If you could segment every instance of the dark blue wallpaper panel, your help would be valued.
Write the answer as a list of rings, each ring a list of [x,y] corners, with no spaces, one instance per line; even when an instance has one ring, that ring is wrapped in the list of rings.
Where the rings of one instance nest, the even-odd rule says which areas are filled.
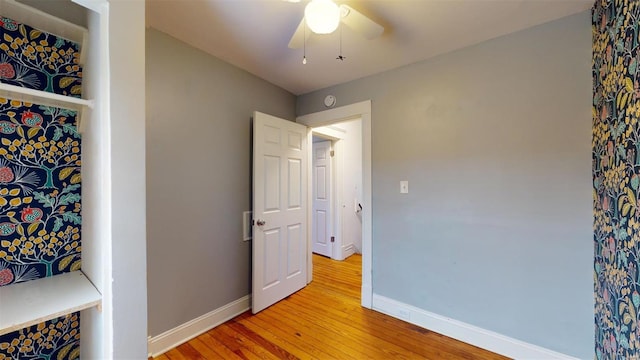
[[[77,128],[77,112],[67,109],[23,102],[0,97],[0,287],[81,269],[81,138]],[[0,15],[0,82],[22,87],[74,97],[81,97],[82,74],[78,44]],[[80,357],[79,312],[67,315],[0,336],[0,359],[19,359],[74,360]]]
[[[640,72],[638,55],[640,30],[640,2],[629,0],[597,0],[593,9],[593,118],[592,157],[594,196],[594,273],[595,295],[595,358],[600,359],[640,359],[640,270],[640,159]]]
[[[74,313],[66,316],[25,328],[15,332],[0,336],[0,360],[12,359],[13,360],[74,360],[80,358],[80,313]]]
[[[76,111],[15,101],[0,98],[0,286],[80,269],[81,238],[81,173],[80,136],[76,127]]]
[[[81,81],[82,73],[79,63],[80,57],[79,44],[20,23],[0,15],[0,81],[13,85],[69,96],[81,97]]]

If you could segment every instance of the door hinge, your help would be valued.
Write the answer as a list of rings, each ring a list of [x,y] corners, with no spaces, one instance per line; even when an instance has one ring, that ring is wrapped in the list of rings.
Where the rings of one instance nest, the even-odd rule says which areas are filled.
[[[331,236],[330,240],[332,243],[335,242],[335,237],[333,236]]]
[[[334,150],[331,150],[330,152],[330,156],[333,157],[334,157],[335,153]]]

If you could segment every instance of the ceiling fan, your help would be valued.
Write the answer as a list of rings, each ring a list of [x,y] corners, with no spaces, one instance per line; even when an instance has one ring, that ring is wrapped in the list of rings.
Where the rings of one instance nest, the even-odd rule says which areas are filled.
[[[311,0],[305,8],[305,15],[298,26],[289,43],[288,47],[294,49],[301,48],[312,32],[320,34],[329,34],[336,30],[340,22],[362,35],[369,40],[379,37],[384,31],[384,27],[369,18],[351,7],[345,4],[338,5],[331,0]],[[284,0],[290,2],[300,2],[300,0]],[[306,31],[305,27],[306,27],[312,31]]]

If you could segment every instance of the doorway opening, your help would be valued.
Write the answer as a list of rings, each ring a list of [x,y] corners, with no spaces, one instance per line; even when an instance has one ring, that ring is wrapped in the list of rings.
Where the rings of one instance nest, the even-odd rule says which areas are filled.
[[[312,176],[311,181],[312,191],[312,240],[312,249],[314,253],[329,257],[334,260],[343,260],[356,253],[361,253],[362,243],[362,132],[361,119],[359,118],[338,122],[330,125],[312,128]]]
[[[371,100],[335,108],[298,117],[296,121],[309,127],[316,133],[324,128],[331,130],[336,127],[340,127],[338,124],[354,120],[359,120],[360,129],[359,146],[361,153],[359,164],[361,182],[357,192],[353,184],[353,193],[357,193],[358,197],[352,197],[353,204],[345,202],[343,210],[348,208],[350,213],[355,213],[361,225],[359,228],[361,241],[359,249],[362,255],[361,305],[366,308],[372,308],[372,285],[371,266],[372,262],[371,245],[372,226],[371,203]],[[307,269],[307,282],[311,282],[313,274],[313,265],[312,252],[308,250]],[[348,250],[344,253],[349,255],[349,251],[356,251],[355,244],[352,248],[347,245],[346,249],[343,245],[342,250]],[[340,151],[341,141],[334,141],[334,151]],[[313,213],[308,211],[308,223],[313,224]],[[308,166],[308,178],[312,179],[312,166]],[[308,203],[312,204],[312,190],[308,194]],[[309,247],[311,247],[311,229],[309,229]],[[339,139],[335,132],[329,135]],[[309,137],[309,149],[311,149],[311,137]]]

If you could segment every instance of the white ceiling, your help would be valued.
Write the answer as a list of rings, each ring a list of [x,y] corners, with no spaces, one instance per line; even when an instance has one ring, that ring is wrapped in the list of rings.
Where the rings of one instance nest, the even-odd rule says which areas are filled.
[[[303,49],[288,49],[289,39],[301,20],[307,0],[295,3],[278,0],[147,0],[147,25],[169,34],[176,38],[250,72],[297,95],[306,93],[419,61],[506,34],[590,9],[595,0],[344,0],[336,3],[345,3],[368,16],[385,27],[385,33],[379,38],[368,41],[347,27],[343,27],[343,53],[345,61],[335,60],[339,52],[339,31],[329,35],[312,35],[307,43],[306,54],[309,63],[302,65]]]

